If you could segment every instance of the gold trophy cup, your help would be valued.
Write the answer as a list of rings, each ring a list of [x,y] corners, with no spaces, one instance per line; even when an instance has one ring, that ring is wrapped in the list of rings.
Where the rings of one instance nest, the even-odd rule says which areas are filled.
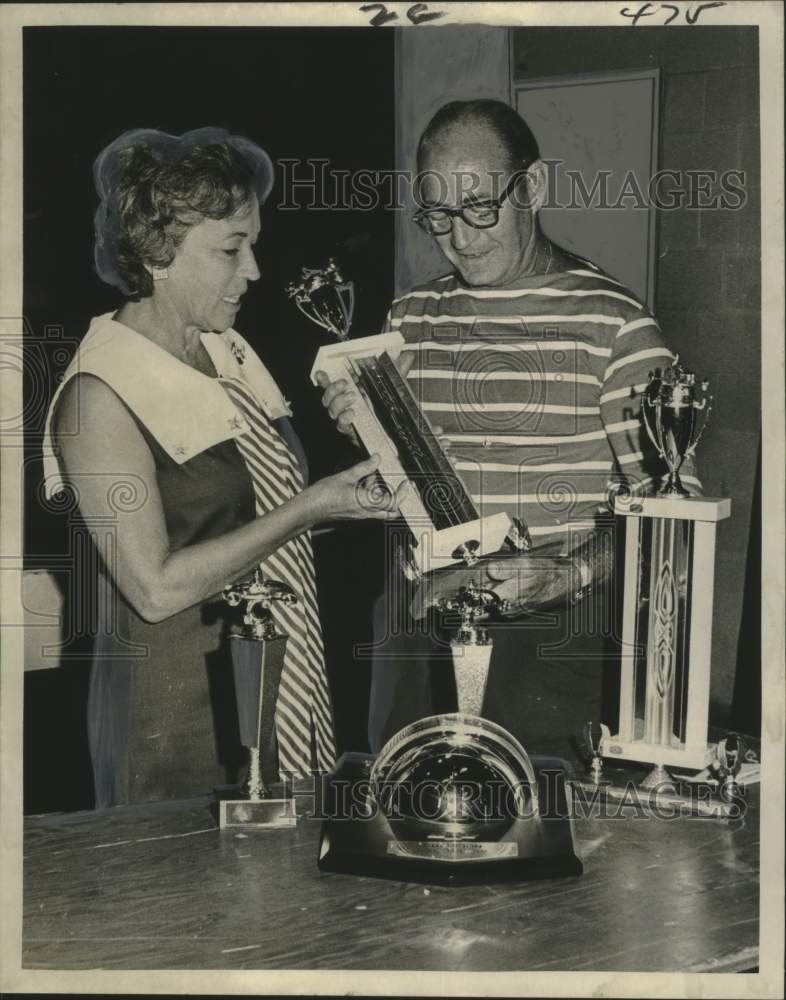
[[[649,383],[642,397],[642,417],[647,434],[668,468],[668,475],[659,492],[659,496],[687,496],[688,492],[681,483],[679,471],[685,459],[693,455],[697,445],[706,428],[712,407],[712,397],[707,394],[709,386],[708,380],[704,380],[697,385],[694,373],[686,371],[676,355],[673,364],[660,373],[651,374]],[[699,413],[703,414],[701,421],[697,419]]]
[[[300,311],[313,322],[332,333],[341,341],[347,340],[352,322],[354,309],[354,284],[350,281],[345,281],[335,261],[331,257],[324,268],[302,268],[300,282],[292,282],[286,287],[287,295],[293,300]]]

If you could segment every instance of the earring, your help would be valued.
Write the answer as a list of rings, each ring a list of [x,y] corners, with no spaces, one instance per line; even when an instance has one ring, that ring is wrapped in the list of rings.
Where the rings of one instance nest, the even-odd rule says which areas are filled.
[[[162,268],[153,266],[151,269],[151,274],[153,281],[163,280],[168,278],[168,271],[166,267]]]

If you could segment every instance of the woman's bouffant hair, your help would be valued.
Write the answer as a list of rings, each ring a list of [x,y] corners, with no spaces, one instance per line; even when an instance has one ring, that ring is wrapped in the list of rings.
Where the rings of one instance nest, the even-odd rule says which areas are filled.
[[[130,298],[143,298],[153,294],[153,280],[148,268],[169,266],[188,230],[205,218],[222,219],[232,216],[254,196],[263,204],[273,184],[273,166],[266,152],[249,140],[215,127],[204,127],[176,137],[150,128],[126,132],[101,151],[94,164],[94,182],[100,201],[95,217],[95,263],[98,276]]]

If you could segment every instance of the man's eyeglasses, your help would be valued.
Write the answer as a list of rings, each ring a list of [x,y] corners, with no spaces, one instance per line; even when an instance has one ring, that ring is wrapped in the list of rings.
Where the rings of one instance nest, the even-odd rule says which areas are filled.
[[[413,220],[432,236],[447,235],[452,229],[453,218],[459,216],[470,227],[478,229],[492,228],[498,224],[500,209],[526,172],[526,169],[520,169],[513,174],[506,187],[497,199],[493,199],[471,202],[458,208],[450,208],[422,209],[413,215]]]

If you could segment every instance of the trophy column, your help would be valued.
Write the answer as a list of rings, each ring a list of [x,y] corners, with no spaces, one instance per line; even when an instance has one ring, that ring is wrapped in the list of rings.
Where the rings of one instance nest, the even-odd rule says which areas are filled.
[[[605,725],[599,753],[606,757],[656,764],[644,787],[667,781],[666,765],[701,770],[713,759],[713,749],[708,743],[712,617],[717,523],[730,515],[731,500],[661,496],[632,500],[616,499],[615,512],[626,519],[625,568],[623,599],[623,653],[621,671],[619,732],[613,736]]]
[[[276,704],[283,667],[287,636],[277,631],[270,610],[272,602],[296,603],[296,595],[287,585],[276,581],[263,579],[258,569],[251,581],[225,589],[223,597],[233,607],[245,602],[242,631],[229,636],[241,743],[249,750],[249,770],[244,797],[232,800],[221,799],[219,806],[219,823],[221,830],[227,827],[260,828],[295,826],[297,819],[292,798],[271,798],[263,782],[261,756],[263,748],[271,745],[274,733]]]

